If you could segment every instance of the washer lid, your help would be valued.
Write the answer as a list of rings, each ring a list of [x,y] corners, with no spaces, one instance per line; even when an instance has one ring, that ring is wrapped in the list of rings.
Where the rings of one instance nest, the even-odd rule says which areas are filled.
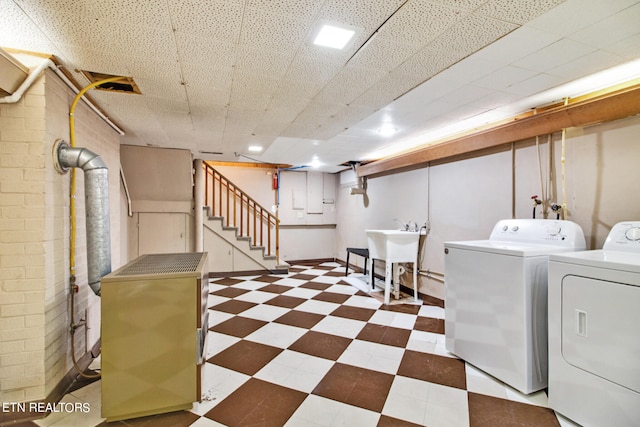
[[[478,240],[474,241],[444,242],[445,248],[452,248],[513,256],[523,257],[546,256],[553,253],[568,252],[575,251],[575,248],[569,247],[550,245],[545,245],[530,243],[489,240]]]
[[[551,255],[549,258],[550,262],[559,262],[584,266],[590,266],[602,268],[640,273],[640,253],[618,251],[616,250],[589,250],[591,251],[573,252]]]

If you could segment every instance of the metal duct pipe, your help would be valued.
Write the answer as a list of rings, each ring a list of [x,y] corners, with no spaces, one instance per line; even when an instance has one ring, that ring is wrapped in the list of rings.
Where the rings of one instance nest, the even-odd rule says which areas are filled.
[[[108,169],[100,156],[85,148],[70,147],[66,142],[58,140],[54,146],[54,163],[58,172],[65,173],[70,167],[81,168],[84,174],[85,209],[87,250],[88,278],[89,285],[96,295],[100,296],[101,284],[101,278],[111,272],[110,233],[108,188]]]

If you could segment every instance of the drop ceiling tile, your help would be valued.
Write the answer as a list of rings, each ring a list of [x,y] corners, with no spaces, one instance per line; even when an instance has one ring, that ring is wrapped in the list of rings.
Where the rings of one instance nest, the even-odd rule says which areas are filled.
[[[178,0],[170,0],[169,5],[173,25],[176,32],[211,38],[220,41],[224,41],[233,43],[237,42],[242,24],[243,14],[243,5],[235,2],[211,0],[206,2],[200,1]]]
[[[65,64],[73,64],[72,67],[66,67],[71,70],[86,70],[116,75],[133,76],[129,66],[129,61],[120,56],[109,55],[108,53],[74,45],[65,45],[59,44],[58,47],[65,52],[64,57],[60,58]],[[82,82],[90,83],[78,72],[76,72],[76,79]]]
[[[294,122],[287,126],[281,134],[281,137],[300,138],[304,138],[308,137],[311,129],[307,126],[297,124]]]
[[[233,70],[232,94],[244,94],[249,95],[254,94],[258,96],[265,96],[267,95],[272,96],[278,87],[279,81],[268,76],[264,76],[259,74],[245,73]]]
[[[178,58],[176,50],[176,44],[173,31],[169,28],[164,29],[136,26],[131,26],[124,23],[113,24],[110,35],[101,42],[104,43],[109,43],[121,56],[130,60],[142,62],[147,61],[156,61],[158,57],[170,61],[177,62]]]
[[[398,72],[392,72],[384,77],[365,92],[349,104],[369,107],[375,110],[382,108],[405,93],[416,85],[416,81],[409,78],[405,78],[406,75]]]
[[[108,28],[105,23],[91,19],[86,12],[86,8],[82,3],[76,7],[71,7],[65,10],[61,10],[45,8],[35,8],[29,16],[33,22],[52,43],[57,44],[63,44],[81,46],[92,46],[97,50],[101,50],[100,48],[111,51],[115,51],[112,42],[107,42],[110,38],[110,33]]]
[[[318,19],[340,22],[344,24],[363,28],[368,36],[386,20],[406,0],[387,0],[383,1],[373,0],[343,1],[345,0],[326,0],[318,14]]]
[[[523,97],[527,97],[542,91],[559,85],[565,82],[565,80],[559,77],[550,75],[548,74],[540,73],[531,78],[505,89],[506,93],[511,93]]]
[[[347,104],[369,89],[373,85],[385,75],[387,74],[384,70],[368,69],[346,66],[334,79],[333,78],[315,98],[322,102],[331,102]]]
[[[175,64],[181,65],[182,75],[186,84],[195,90],[215,90],[228,92],[232,89],[233,75],[233,67],[220,67],[203,62],[201,63],[190,62],[186,64]]]
[[[218,90],[212,87],[202,87],[187,85],[186,87],[189,104],[192,110],[195,108],[204,108],[209,107],[217,109],[224,108],[229,104],[229,92]]]
[[[503,90],[511,85],[516,84],[537,74],[538,72],[528,69],[510,65],[507,65],[479,79],[473,80],[473,84],[485,88],[497,90]]]
[[[178,80],[160,81],[159,78],[150,81],[146,79],[133,76],[143,96],[163,98],[183,99],[185,96],[185,90],[184,86],[180,85]]]
[[[409,45],[403,45],[393,38],[379,35],[373,37],[366,46],[357,52],[354,57],[349,60],[349,65],[361,68],[372,68],[389,71],[395,68],[416,52],[416,48]]]
[[[534,28],[523,26],[508,34],[508,37],[504,37],[497,40],[480,51],[475,53],[473,56],[494,62],[499,65],[507,65],[536,52],[545,47],[559,41],[562,37]]]
[[[596,47],[603,48],[628,38],[640,34],[640,2],[634,6],[628,8],[616,14],[601,20],[575,33],[571,34],[571,39]]]
[[[128,0],[110,0],[98,2],[92,1],[87,1],[88,11],[89,16],[97,20],[106,20],[114,22],[125,22],[130,25],[153,27],[164,29],[171,28],[171,18],[168,5],[166,0],[147,0],[143,2]]]
[[[441,48],[440,46],[427,46],[419,51],[396,68],[391,72],[397,75],[404,75],[416,82],[422,82],[448,68],[459,61],[467,55],[452,49]]]
[[[37,26],[33,25],[33,21],[25,15],[23,11],[13,2],[4,2],[2,6],[2,13],[0,13],[0,45],[4,47],[11,48],[44,52],[59,53],[53,44]]]
[[[448,29],[446,33],[441,35],[428,45],[437,51],[453,51],[460,55],[460,59],[470,55],[501,38],[518,28],[518,25],[484,16],[475,12],[467,16]]]
[[[290,51],[271,51],[263,49],[256,49],[250,46],[240,46],[236,55],[235,68],[239,72],[247,74],[251,73],[272,78],[278,79],[282,78],[290,67],[294,57],[294,52]]]
[[[549,70],[546,71],[549,74],[572,80],[581,77],[598,72],[625,62],[625,58],[602,50],[598,50]]]
[[[312,2],[301,0],[248,0],[246,3],[248,8],[265,10],[263,11],[279,15],[287,15],[296,18],[306,20],[311,20],[317,13],[323,2]]]
[[[239,41],[240,45],[249,46],[256,49],[262,49],[276,51],[296,51],[304,41],[312,21],[301,20],[285,15],[280,15],[259,9],[246,8],[243,18],[243,23]]]
[[[271,140],[276,138],[291,122],[264,121],[264,120],[257,124],[253,132],[257,137],[270,136]]]
[[[546,71],[586,55],[595,51],[595,48],[573,40],[565,38],[560,40],[533,53],[513,63],[513,65],[519,67],[540,72]]]
[[[607,1],[597,0],[568,0],[553,9],[552,13],[544,14],[534,19],[525,25],[539,29],[547,33],[563,37],[570,35],[580,30],[588,27],[611,15],[636,3],[638,0],[611,0]]]
[[[447,94],[446,98],[439,102],[446,105],[456,107],[469,104],[490,95],[493,90],[486,88],[469,84],[461,87]]]
[[[235,42],[219,40],[214,39],[210,37],[192,33],[176,32],[175,35],[179,59],[181,63],[196,66],[202,63],[213,64],[218,67],[230,67],[234,65],[236,53],[236,46]]]
[[[381,37],[391,37],[396,40],[399,44],[411,46],[415,49],[425,45],[439,36],[461,19],[461,14],[459,10],[430,2],[426,0],[413,0],[408,2],[386,22],[380,30]]]
[[[323,86],[319,83],[314,84],[310,79],[303,79],[288,77],[284,77],[279,83],[277,88],[274,93],[274,99],[286,100],[289,102],[296,99],[306,99],[308,100],[314,98],[319,92]]]
[[[622,40],[607,47],[607,50],[627,59],[627,60],[631,60],[640,57],[640,34],[632,37]]]
[[[541,0],[533,2],[531,1],[507,0],[490,0],[476,10],[478,13],[501,20],[517,24],[523,24],[552,9],[566,0]]]
[[[281,115],[287,117],[296,116],[303,110],[304,110],[311,101],[312,99],[294,96],[290,97],[284,96],[275,96],[270,103],[266,113],[273,116]]]
[[[305,108],[302,115],[305,115],[321,117],[328,117],[334,115],[344,108],[346,104],[339,103],[335,102],[325,102],[318,99],[313,99]]]
[[[150,93],[161,90],[152,87],[155,83],[159,83],[160,85],[165,87],[171,85],[175,86],[172,91],[177,91],[181,86],[181,77],[179,64],[174,60],[163,58],[158,58],[142,60],[133,60],[125,58],[130,75],[137,82],[144,82],[145,90],[143,93]],[[102,71],[100,70],[91,70],[94,71]]]
[[[184,94],[179,98],[161,98],[146,96],[145,99],[150,110],[151,110],[157,113],[155,114],[168,116],[172,113],[181,113],[185,115],[189,113],[189,109],[186,97]],[[180,116],[180,114],[175,115]]]

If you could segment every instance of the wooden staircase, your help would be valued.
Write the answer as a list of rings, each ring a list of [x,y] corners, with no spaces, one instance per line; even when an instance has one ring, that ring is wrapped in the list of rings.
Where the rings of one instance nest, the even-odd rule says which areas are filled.
[[[218,238],[224,241],[233,248],[234,267],[231,271],[236,271],[240,265],[239,270],[254,270],[261,269],[280,272],[288,270],[288,264],[279,261],[279,220],[276,215],[262,206],[236,185],[206,162],[202,162],[205,178],[205,219],[204,226]],[[216,248],[207,248],[205,243],[205,250],[210,253],[215,253]]]

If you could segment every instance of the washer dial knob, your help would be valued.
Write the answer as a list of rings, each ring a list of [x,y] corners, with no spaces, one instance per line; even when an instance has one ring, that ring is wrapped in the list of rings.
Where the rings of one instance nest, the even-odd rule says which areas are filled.
[[[634,241],[639,241],[640,239],[640,227],[632,227],[625,232],[625,236],[627,240]]]

